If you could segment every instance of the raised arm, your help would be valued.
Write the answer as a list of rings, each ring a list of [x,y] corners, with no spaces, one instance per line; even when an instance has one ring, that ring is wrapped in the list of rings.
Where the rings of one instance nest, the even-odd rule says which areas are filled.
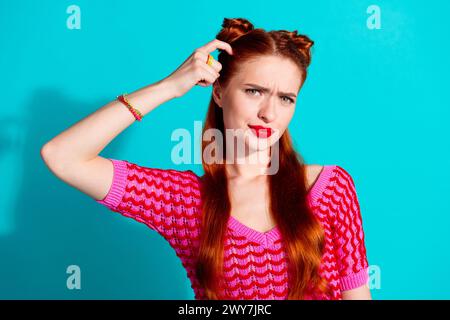
[[[41,155],[48,168],[60,179],[95,199],[102,199],[107,193],[112,182],[113,168],[111,161],[98,155],[112,140],[133,123],[135,119],[131,112],[117,100],[113,100],[56,136],[44,145],[41,150]],[[129,102],[138,109],[144,116],[161,104],[175,97],[174,85],[168,80],[163,80],[145,87],[128,95]]]
[[[135,121],[134,115],[120,102],[116,100],[110,102],[85,118],[81,120],[46,143],[41,150],[41,156],[48,167],[56,176],[65,182],[97,200],[103,199],[107,194],[111,186],[113,178],[113,165],[110,160],[100,157],[99,153],[118,135]],[[128,99],[131,105],[135,106],[144,116],[163,103],[173,98],[182,96],[195,85],[206,86],[212,85],[219,76],[221,64],[213,59],[212,64],[206,64],[208,54],[218,48],[226,50],[231,54],[231,45],[216,39],[194,51],[172,74],[162,80],[138,90],[128,95]]]

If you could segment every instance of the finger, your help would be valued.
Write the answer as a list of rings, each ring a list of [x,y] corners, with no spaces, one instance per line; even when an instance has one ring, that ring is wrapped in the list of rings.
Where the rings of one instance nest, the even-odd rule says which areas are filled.
[[[212,67],[216,72],[220,72],[222,68],[222,65],[216,60],[211,55],[211,65],[208,65],[208,54],[206,54],[203,52],[198,50],[198,58],[203,62],[210,67]]]
[[[197,82],[197,86],[198,85],[205,87],[206,87],[212,84],[213,83],[215,82],[208,78],[206,79],[202,79]]]
[[[202,71],[201,76],[201,80],[196,84],[201,84],[199,85],[205,84],[202,86],[206,86],[215,82],[215,81],[218,77],[209,70],[206,68],[205,67]]]
[[[227,51],[227,53],[231,55],[233,54],[231,45],[229,43],[216,39],[214,39],[205,45],[199,48],[201,50],[207,53],[210,53],[216,50],[217,49],[221,49]]]
[[[206,64],[203,64],[201,65],[204,70],[213,77],[216,78],[218,78],[220,75],[215,69]]]
[[[216,72],[220,72],[222,68],[222,65],[216,60],[212,57],[211,60],[211,65],[209,65],[206,63],[209,66],[213,68]]]
[[[211,85],[209,83],[204,80],[199,81],[197,84],[197,85],[204,87],[208,87],[206,86]]]

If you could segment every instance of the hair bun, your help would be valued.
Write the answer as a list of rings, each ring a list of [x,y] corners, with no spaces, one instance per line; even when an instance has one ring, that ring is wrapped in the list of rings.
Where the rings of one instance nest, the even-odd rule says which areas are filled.
[[[253,24],[246,19],[242,18],[224,18],[222,25],[222,29],[216,37],[219,40],[229,43],[231,43],[240,37],[252,30],[254,30]]]
[[[308,36],[304,35],[298,34],[297,30],[292,31],[280,30],[279,32],[290,38],[299,49],[303,49],[307,50],[311,47],[313,46],[314,42]]]
[[[298,51],[302,54],[305,59],[305,62],[306,66],[310,64],[311,60],[311,53],[310,48],[314,45],[314,41],[311,40],[308,36],[300,34],[298,34],[297,30],[292,31],[280,30],[281,33],[292,41],[296,47]]]
[[[295,44],[300,48],[306,49],[307,50],[309,49],[313,46],[314,42],[308,36],[304,35],[300,35],[296,32],[298,31],[296,30],[292,32],[291,33],[291,37]]]

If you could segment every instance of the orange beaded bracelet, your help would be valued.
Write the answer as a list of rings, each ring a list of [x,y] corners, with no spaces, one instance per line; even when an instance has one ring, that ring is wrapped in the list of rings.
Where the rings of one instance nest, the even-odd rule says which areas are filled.
[[[125,93],[121,95],[116,98],[125,105],[133,115],[134,116],[136,120],[141,121],[143,117],[142,113],[131,105],[126,97],[127,94]]]

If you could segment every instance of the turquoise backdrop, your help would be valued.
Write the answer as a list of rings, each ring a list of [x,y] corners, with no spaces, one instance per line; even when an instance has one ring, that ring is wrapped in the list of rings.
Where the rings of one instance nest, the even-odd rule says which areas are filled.
[[[289,128],[297,148],[307,163],[340,165],[352,175],[356,185],[363,218],[369,264],[374,267],[379,286],[371,290],[374,299],[449,299],[450,239],[450,96],[449,92],[450,56],[448,13],[450,1],[349,0],[293,1],[139,1],[135,0],[15,1],[0,0],[0,85],[2,104],[0,111],[0,158],[2,186],[0,196],[0,299],[193,299],[194,295],[184,270],[175,253],[164,239],[144,225],[108,210],[74,188],[62,182],[49,171],[40,157],[40,149],[45,142],[124,92],[130,92],[161,79],[173,71],[198,47],[212,40],[220,28],[224,17],[245,17],[258,27],[268,30],[278,29],[297,30],[315,41],[309,76],[299,97],[296,112]],[[212,88],[195,87],[183,97],[169,101],[123,132],[102,152],[102,156],[128,160],[144,166],[193,170],[201,175],[201,165],[174,165],[171,161],[171,132],[177,128],[185,128],[193,133],[195,121],[203,121]],[[80,266],[81,289],[69,290],[66,285],[70,265]],[[73,25],[71,4],[80,9],[80,28],[70,29],[67,24]]]

